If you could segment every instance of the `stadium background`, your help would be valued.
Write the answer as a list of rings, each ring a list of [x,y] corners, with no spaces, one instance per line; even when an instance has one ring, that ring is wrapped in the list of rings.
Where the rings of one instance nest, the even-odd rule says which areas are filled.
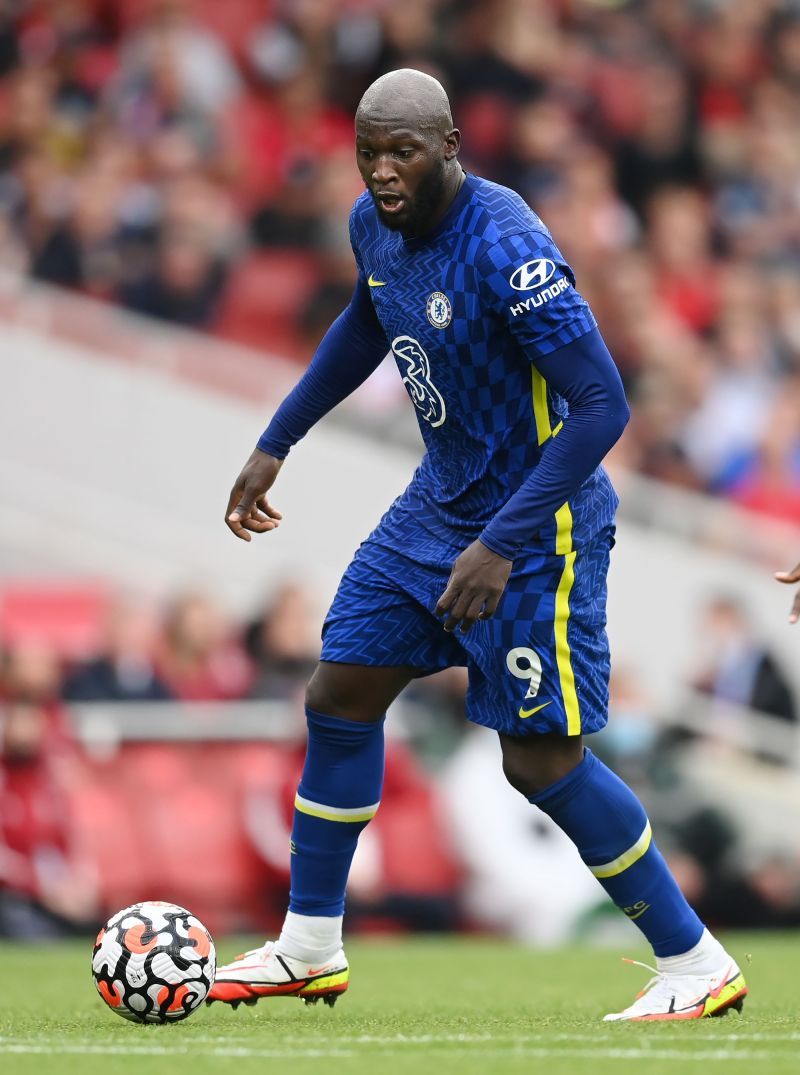
[[[294,451],[274,495],[286,518],[280,531],[248,547],[235,544],[221,522],[229,486],[267,417],[349,295],[354,276],[345,223],[359,184],[352,153],[352,111],[364,87],[382,71],[407,64],[436,73],[450,90],[467,168],[517,188],[543,216],[572,265],[622,371],[634,418],[608,462],[622,497],[609,618],[614,660],[611,728],[592,743],[641,792],[684,889],[713,926],[800,926],[800,805],[797,793],[797,636],[785,625],[790,595],[769,577],[800,554],[800,5],[784,0],[596,2],[589,0],[350,0],[7,0],[0,10],[0,541],[0,933],[34,940],[90,930],[110,912],[140,897],[185,902],[215,931],[274,929],[285,907],[291,791],[302,761],[302,686],[317,653],[319,621],[349,555],[411,472],[420,445],[398,377],[386,368]],[[568,845],[502,783],[492,735],[464,725],[460,672],[421,682],[396,705],[384,805],[360,846],[349,897],[352,927],[363,931],[492,930],[540,944],[626,935]]]

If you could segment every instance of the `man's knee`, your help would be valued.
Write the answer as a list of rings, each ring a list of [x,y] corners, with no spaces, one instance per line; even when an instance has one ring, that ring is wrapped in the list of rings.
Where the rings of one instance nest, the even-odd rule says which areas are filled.
[[[329,665],[320,662],[316,668],[307,686],[305,696],[305,703],[308,708],[318,712],[347,717],[347,712],[353,701],[353,690],[346,676],[337,675],[335,669],[332,673]]]
[[[504,775],[509,784],[517,791],[528,799],[538,791],[527,765],[521,763],[521,759],[515,756],[509,756],[504,751],[502,766]]]
[[[305,701],[308,708],[318,712],[355,721],[368,723],[380,720],[385,714],[388,707],[412,676],[408,669],[390,667],[386,668],[351,665],[322,661],[318,665],[307,686]]]
[[[527,798],[541,793],[559,781],[580,763],[583,757],[582,737],[564,737],[552,735],[542,735],[523,739],[501,736],[503,772],[510,785]]]

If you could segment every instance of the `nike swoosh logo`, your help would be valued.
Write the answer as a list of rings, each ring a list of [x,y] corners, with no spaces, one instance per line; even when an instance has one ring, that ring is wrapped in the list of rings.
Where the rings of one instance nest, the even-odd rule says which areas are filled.
[[[731,963],[723,975],[719,986],[715,989],[710,989],[708,994],[711,999],[719,999],[720,996],[723,990],[730,981],[729,976],[733,968],[733,964]]]
[[[373,274],[370,274],[368,281],[368,286],[372,288],[386,286],[386,282],[379,281],[374,278]]]
[[[543,709],[550,704],[551,704],[552,699],[540,705],[528,710],[520,709],[518,714],[520,718],[524,719],[533,715]]]
[[[333,964],[329,964],[323,966],[319,968],[313,968],[309,967],[308,972],[309,977],[317,975],[322,973],[328,970],[332,969]]]

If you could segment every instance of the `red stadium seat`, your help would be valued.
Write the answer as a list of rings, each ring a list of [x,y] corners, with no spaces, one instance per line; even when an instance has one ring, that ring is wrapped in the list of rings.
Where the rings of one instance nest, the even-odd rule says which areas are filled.
[[[159,883],[156,860],[148,853],[149,835],[141,805],[142,798],[120,793],[118,782],[119,769],[116,761],[109,765],[86,765],[89,778],[75,789],[71,803],[74,822],[81,843],[90,854],[97,868],[101,900],[108,913],[137,901],[157,895]]]
[[[238,265],[229,281],[214,328],[218,335],[236,342],[295,357],[302,357],[305,351],[297,326],[297,319],[318,281],[318,268],[313,256],[295,249],[254,253]]]
[[[273,8],[272,0],[234,0],[228,3],[222,3],[218,0],[190,0],[186,8],[192,19],[218,36],[241,58],[248,37],[258,25],[268,22]],[[151,20],[154,10],[158,5],[158,0],[114,0],[117,6],[116,14],[123,26],[127,29]]]
[[[201,23],[224,41],[238,60],[246,58],[248,41],[258,27],[267,23],[271,14],[272,5],[271,0],[237,0],[232,4],[220,3],[220,0],[195,0],[193,7],[193,14],[196,20]]]
[[[106,589],[101,583],[15,582],[0,587],[0,642],[7,645],[32,644],[46,646],[62,658],[75,659],[84,657],[95,651],[102,638],[109,597]]]
[[[84,777],[73,793],[73,814],[79,841],[97,864],[101,895],[107,913],[141,899],[162,898],[190,907],[213,932],[250,929],[269,921],[272,900],[268,890],[273,883],[249,837],[244,822],[244,784],[259,779],[278,783],[284,767],[284,754],[271,743],[128,743],[106,762],[85,762]]]

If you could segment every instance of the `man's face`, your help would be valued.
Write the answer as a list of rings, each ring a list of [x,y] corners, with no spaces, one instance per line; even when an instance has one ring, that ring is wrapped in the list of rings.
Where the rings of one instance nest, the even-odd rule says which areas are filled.
[[[356,132],[356,157],[361,176],[375,203],[380,221],[390,229],[399,231],[406,237],[422,235],[434,226],[445,205],[445,161],[451,156],[447,139],[434,132],[419,132],[391,121],[358,120]]]

